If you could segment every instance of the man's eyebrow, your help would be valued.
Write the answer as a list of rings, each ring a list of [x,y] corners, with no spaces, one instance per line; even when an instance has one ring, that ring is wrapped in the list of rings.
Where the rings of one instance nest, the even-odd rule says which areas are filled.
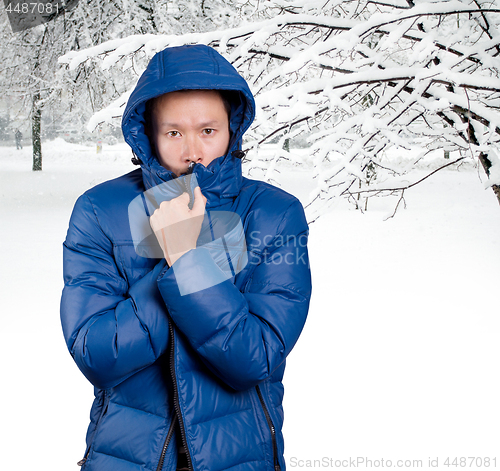
[[[199,123],[198,126],[201,128],[208,128],[218,126],[220,126],[220,121],[215,119],[216,120],[211,120]],[[178,123],[165,121],[160,123],[159,124],[160,127],[165,127],[178,128],[182,126]]]
[[[218,126],[216,125],[220,125],[220,124],[219,120],[209,120],[211,121],[204,122],[200,124],[200,127],[204,128]]]

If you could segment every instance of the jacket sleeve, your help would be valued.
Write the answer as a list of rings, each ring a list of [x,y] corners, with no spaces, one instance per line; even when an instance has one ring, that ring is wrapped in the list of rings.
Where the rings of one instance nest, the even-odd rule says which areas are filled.
[[[100,389],[113,387],[136,372],[151,364],[166,350],[168,342],[168,321],[165,306],[157,287],[158,275],[165,265],[164,261],[160,262],[146,275],[130,287],[119,271],[113,255],[113,245],[100,226],[88,195],[83,195],[77,201],[71,218],[66,240],[63,245],[64,271],[64,287],[61,302],[61,320],[66,343],[77,365],[90,382]]]
[[[273,237],[267,237],[268,242],[262,251],[249,253],[252,275],[242,292],[229,280],[225,280],[218,266],[203,247],[191,250],[176,261],[174,267],[163,271],[158,281],[159,287],[173,321],[213,372],[228,385],[237,390],[244,390],[254,386],[271,375],[283,362],[297,340],[306,320],[311,292],[311,281],[307,250],[307,239],[308,229],[301,204],[297,200],[285,210]],[[176,278],[191,279],[194,287],[201,278],[205,287],[207,278],[213,279],[213,286],[181,296]]]

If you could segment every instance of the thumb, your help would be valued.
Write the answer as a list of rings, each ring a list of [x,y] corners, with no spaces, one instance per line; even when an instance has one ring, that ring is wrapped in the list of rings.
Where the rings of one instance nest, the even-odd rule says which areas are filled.
[[[194,190],[194,203],[192,209],[192,211],[196,214],[203,214],[206,206],[207,198],[203,195],[199,186],[197,186]]]

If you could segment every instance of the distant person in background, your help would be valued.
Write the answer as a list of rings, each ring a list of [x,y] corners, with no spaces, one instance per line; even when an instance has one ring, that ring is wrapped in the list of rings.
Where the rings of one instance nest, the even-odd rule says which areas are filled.
[[[17,150],[22,149],[22,134],[19,129],[16,129],[15,134],[16,148]]]

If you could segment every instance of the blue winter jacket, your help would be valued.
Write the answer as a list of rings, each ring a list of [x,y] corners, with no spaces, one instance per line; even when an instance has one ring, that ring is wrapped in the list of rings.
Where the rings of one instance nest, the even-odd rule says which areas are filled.
[[[126,140],[141,163],[140,169],[90,189],[78,199],[73,210],[64,247],[64,288],[61,304],[62,326],[67,345],[78,367],[96,388],[85,454],[80,463],[85,471],[142,471],[175,470],[180,442],[186,447],[190,469],[212,471],[284,470],[282,423],[283,376],[286,358],[297,340],[305,322],[312,291],[306,245],[308,229],[301,204],[296,198],[266,183],[241,177],[241,137],[254,119],[254,99],[244,79],[214,49],[199,45],[166,49],[155,55],[133,91],[123,116],[122,129]],[[235,91],[230,114],[231,141],[228,153],[205,166],[196,164],[191,178],[176,176],[159,164],[144,132],[145,102],[151,98],[178,89],[218,89]],[[165,194],[192,191],[197,181],[208,200],[198,247],[185,254],[170,267],[154,248],[156,241],[148,226],[149,215]]]

